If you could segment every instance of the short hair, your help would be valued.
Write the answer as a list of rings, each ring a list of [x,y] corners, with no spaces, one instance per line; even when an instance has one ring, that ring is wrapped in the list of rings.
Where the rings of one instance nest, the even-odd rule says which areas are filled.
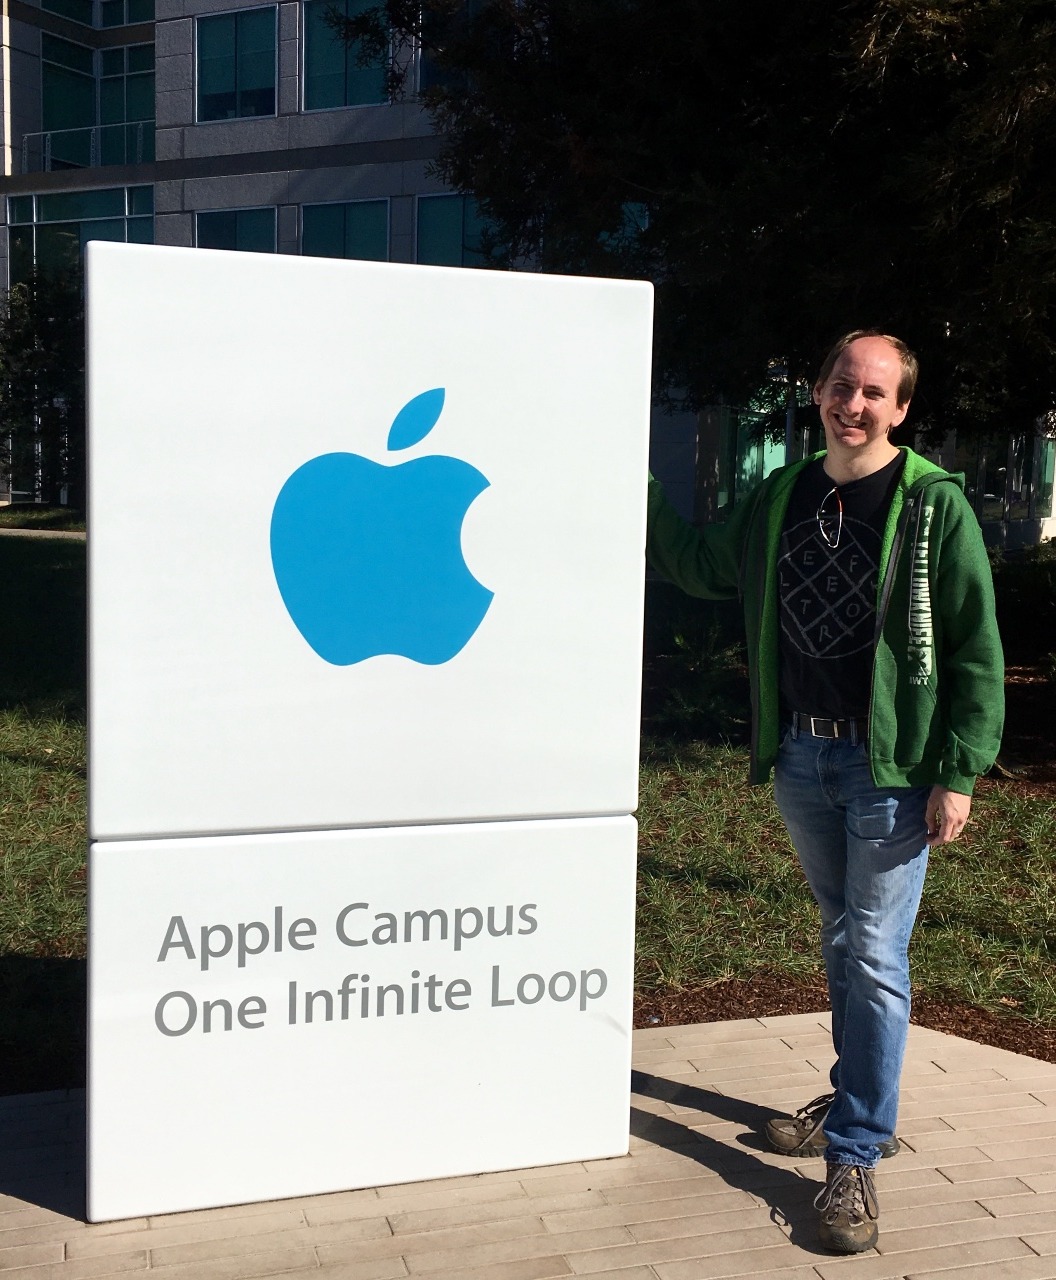
[[[855,330],[845,334],[837,340],[823,360],[816,383],[823,384],[828,380],[839,357],[850,344],[859,339],[867,337],[881,338],[894,348],[900,359],[901,373],[896,400],[900,407],[910,401],[914,393],[919,372],[919,363],[917,357],[904,341],[879,329],[869,328]]]

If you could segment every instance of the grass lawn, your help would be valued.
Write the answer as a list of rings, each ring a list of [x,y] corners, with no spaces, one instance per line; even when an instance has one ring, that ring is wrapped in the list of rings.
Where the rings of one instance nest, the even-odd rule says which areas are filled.
[[[820,975],[817,912],[774,804],[772,789],[747,786],[745,751],[697,743],[674,748],[648,743],[643,751],[637,957],[638,989],[687,986],[761,971],[776,971],[801,977]],[[932,852],[921,909],[910,947],[914,984],[921,993],[951,998],[994,1011],[1009,1010],[1045,1026],[1056,1027],[1056,813],[1051,794],[1036,793],[1020,782],[987,779],[978,782],[971,823],[958,841]]]
[[[5,528],[37,530],[85,531],[85,513],[68,507],[53,507],[32,503],[14,503],[0,507],[0,529]]]
[[[6,588],[0,615],[0,1093],[76,1084],[82,1072],[85,926],[84,544],[75,542],[0,537],[0,580]],[[652,743],[643,750],[637,972],[640,990],[677,990],[765,971],[806,978],[819,974],[816,912],[767,788],[747,787],[745,751],[697,743]],[[1056,1027],[1056,979],[1052,955],[1056,933],[1056,812],[1050,794],[1019,782],[981,781],[972,822],[961,840],[934,853],[912,950],[917,988],[993,1010],[1011,1011],[1042,1026]]]

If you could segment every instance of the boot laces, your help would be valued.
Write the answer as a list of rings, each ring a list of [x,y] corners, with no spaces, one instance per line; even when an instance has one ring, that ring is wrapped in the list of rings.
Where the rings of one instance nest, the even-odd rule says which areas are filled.
[[[826,1183],[815,1199],[814,1204],[821,1212],[825,1221],[831,1224],[844,1214],[852,1224],[863,1222],[868,1218],[875,1220],[880,1216],[872,1170],[857,1166],[838,1164],[829,1164]]]
[[[798,1126],[804,1129],[816,1128],[832,1105],[835,1099],[835,1093],[831,1093],[817,1097],[799,1109],[794,1116],[794,1120]]]

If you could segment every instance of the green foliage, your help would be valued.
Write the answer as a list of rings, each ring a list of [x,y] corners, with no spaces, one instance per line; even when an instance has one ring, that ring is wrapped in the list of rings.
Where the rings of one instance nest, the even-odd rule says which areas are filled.
[[[84,325],[80,271],[32,276],[28,281],[12,286],[0,307],[0,419],[3,423],[1,463],[13,476],[16,487],[29,490],[38,501],[57,505],[65,488],[68,504],[84,510],[86,477],[85,434]]]
[[[714,622],[678,631],[673,639],[676,652],[663,664],[666,694],[654,720],[656,728],[681,736],[719,740],[745,740],[750,714],[747,692],[745,649],[741,642],[727,643],[720,624]]]
[[[823,0],[761,0],[757,3],[624,0],[385,0],[341,27],[370,57],[392,47],[392,90],[405,79],[410,40],[421,40],[443,73],[424,96],[443,143],[437,172],[455,188],[474,193],[495,231],[500,265],[528,260],[556,271],[647,277],[656,283],[656,382],[659,393],[677,386],[686,404],[747,403],[775,360],[784,360],[792,378],[811,380],[821,355],[838,332],[873,324],[903,335],[920,353],[925,376],[914,407],[917,425],[934,433],[1024,429],[1056,405],[1056,346],[1053,304],[1056,276],[1056,22],[1050,0],[879,0],[867,6]]]
[[[651,732],[726,742],[746,741],[750,712],[744,633],[738,605],[692,599],[664,581],[649,582],[646,595],[643,719]]]
[[[21,707],[83,720],[85,709],[86,671],[86,545],[81,540],[0,537],[0,579],[4,584],[8,606],[0,610],[0,711]]]
[[[1029,552],[992,562],[999,628],[1007,657],[1011,660],[1029,661],[1046,652],[1056,631],[1056,560],[1050,547],[1044,545]]]

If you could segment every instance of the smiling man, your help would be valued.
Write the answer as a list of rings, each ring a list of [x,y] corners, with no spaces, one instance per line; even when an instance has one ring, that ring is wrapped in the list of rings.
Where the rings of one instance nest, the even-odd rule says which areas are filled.
[[[693,596],[742,599],[753,697],[751,781],[766,782],[773,770],[777,803],[822,916],[821,944],[831,1000],[835,1061],[830,1074],[832,1092],[767,1125],[767,1140],[780,1153],[827,1158],[826,1184],[818,1196],[820,1243],[838,1253],[862,1252],[878,1240],[879,1209],[873,1170],[881,1157],[894,1154],[900,1076],[910,1013],[908,945],[923,886],[929,849],[957,838],[968,820],[975,777],[989,769],[999,749],[1003,716],[1003,665],[990,572],[979,527],[957,478],[888,438],[906,416],[917,378],[917,359],[901,340],[873,329],[844,335],[824,359],[813,393],[825,432],[826,452],[775,472],[737,506],[726,524],[693,529],[672,510],[656,481],[650,483],[647,553],[654,567]]]

